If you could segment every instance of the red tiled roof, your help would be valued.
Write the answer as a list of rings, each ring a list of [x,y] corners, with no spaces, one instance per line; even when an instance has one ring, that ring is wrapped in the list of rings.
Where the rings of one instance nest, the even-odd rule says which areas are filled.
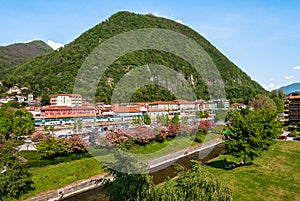
[[[92,106],[75,106],[71,107],[67,106],[47,106],[45,107],[41,107],[42,110],[63,110],[61,109],[69,110],[84,109],[94,109],[94,107]]]
[[[163,109],[150,108],[149,107],[148,112],[167,112],[167,111]]]
[[[116,113],[138,113],[142,111],[136,108],[116,108],[112,110]]]
[[[162,105],[171,104],[178,104],[174,101],[153,101],[155,102],[150,102],[149,105],[158,104],[164,104]]]
[[[56,94],[51,97],[64,96],[80,96],[81,98],[81,95],[79,94]]]

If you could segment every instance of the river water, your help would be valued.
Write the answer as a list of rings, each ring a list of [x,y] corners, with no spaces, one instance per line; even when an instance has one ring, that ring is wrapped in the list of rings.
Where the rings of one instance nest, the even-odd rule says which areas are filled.
[[[182,158],[175,162],[174,164],[180,164],[184,166],[188,169],[190,168],[190,160],[194,159],[195,160],[199,160],[205,163],[219,155],[224,153],[224,144],[220,144],[212,148],[209,148]],[[101,193],[100,188],[97,188],[81,194],[65,199],[63,200],[66,201],[107,201],[108,199]],[[167,177],[172,177],[176,176],[175,165],[171,165],[167,167],[152,173],[151,174],[153,177],[153,182],[156,184],[162,183]]]

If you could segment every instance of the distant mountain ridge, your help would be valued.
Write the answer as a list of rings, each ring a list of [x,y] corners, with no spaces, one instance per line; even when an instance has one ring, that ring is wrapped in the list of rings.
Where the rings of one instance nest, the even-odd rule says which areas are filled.
[[[296,91],[300,91],[300,82],[298,83],[293,83],[289,85],[281,87],[280,89],[281,89],[286,93],[284,94],[289,94]]]
[[[151,14],[142,15],[124,11],[117,13],[85,32],[73,41],[57,51],[53,51],[45,55],[40,56],[14,67],[8,72],[6,72],[2,75],[6,80],[28,86],[38,93],[37,95],[58,93],[63,91],[71,93],[73,89],[75,79],[79,69],[86,58],[99,44],[112,37],[128,31],[145,28],[157,28],[171,30],[183,34],[197,42],[210,56],[218,69],[225,85],[226,96],[233,102],[243,102],[247,103],[251,98],[260,93],[267,93],[267,91],[228,59],[223,54],[201,35],[187,26],[165,18],[155,16]],[[99,81],[99,87],[96,93],[96,101],[110,102],[113,91],[119,80],[127,73],[134,68],[151,63],[167,66],[179,72],[188,82],[192,86],[197,98],[208,99],[209,95],[208,91],[199,74],[183,59],[173,54],[157,50],[139,50],[123,56],[114,62],[105,73]],[[138,89],[133,95],[131,101],[145,101],[168,100],[174,100],[175,96],[168,91],[155,85],[150,85]]]
[[[49,52],[53,50],[51,47],[44,42],[40,40],[36,40],[26,43],[17,43],[6,46],[0,46],[0,71],[4,70],[9,67],[20,64],[26,61],[27,60],[35,58],[35,57]]]

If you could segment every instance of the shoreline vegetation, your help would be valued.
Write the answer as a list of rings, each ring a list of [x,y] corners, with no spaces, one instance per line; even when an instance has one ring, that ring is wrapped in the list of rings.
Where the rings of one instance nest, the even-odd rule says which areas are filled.
[[[34,190],[27,193],[23,195],[18,199],[8,198],[4,198],[4,201],[11,201],[22,200],[37,196],[38,195],[56,190],[70,184],[78,182],[81,180],[88,179],[98,175],[105,174],[104,165],[99,162],[101,160],[113,162],[114,160],[114,154],[104,154],[100,156],[95,156],[91,158],[84,158],[76,160],[47,166],[37,167],[33,167],[29,169],[30,173],[33,175],[32,179],[34,183]],[[144,146],[142,150],[138,150],[138,153],[142,153],[148,150],[154,152],[166,146],[171,143],[175,146],[163,153],[168,154],[179,151],[187,147],[180,146],[180,141],[183,140],[187,142],[191,143],[192,147],[199,146],[200,143],[196,143],[192,144],[193,142],[190,138],[186,138],[178,137],[160,144],[154,145],[158,142],[153,142]],[[209,135],[208,136],[204,142],[204,143],[217,138],[221,136],[214,134]],[[160,157],[162,153],[160,152],[155,156]],[[33,152],[31,151],[25,151],[28,152]]]

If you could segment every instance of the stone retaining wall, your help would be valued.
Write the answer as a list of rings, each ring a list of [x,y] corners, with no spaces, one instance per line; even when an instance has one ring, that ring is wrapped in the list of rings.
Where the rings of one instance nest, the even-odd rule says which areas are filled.
[[[90,179],[79,181],[81,182],[77,182],[74,184],[68,185],[62,188],[46,193],[24,200],[27,201],[50,201],[61,200],[68,197],[96,188],[101,186],[103,184],[98,182],[102,180],[103,181],[112,179],[113,178],[106,176],[108,175],[99,175]]]

